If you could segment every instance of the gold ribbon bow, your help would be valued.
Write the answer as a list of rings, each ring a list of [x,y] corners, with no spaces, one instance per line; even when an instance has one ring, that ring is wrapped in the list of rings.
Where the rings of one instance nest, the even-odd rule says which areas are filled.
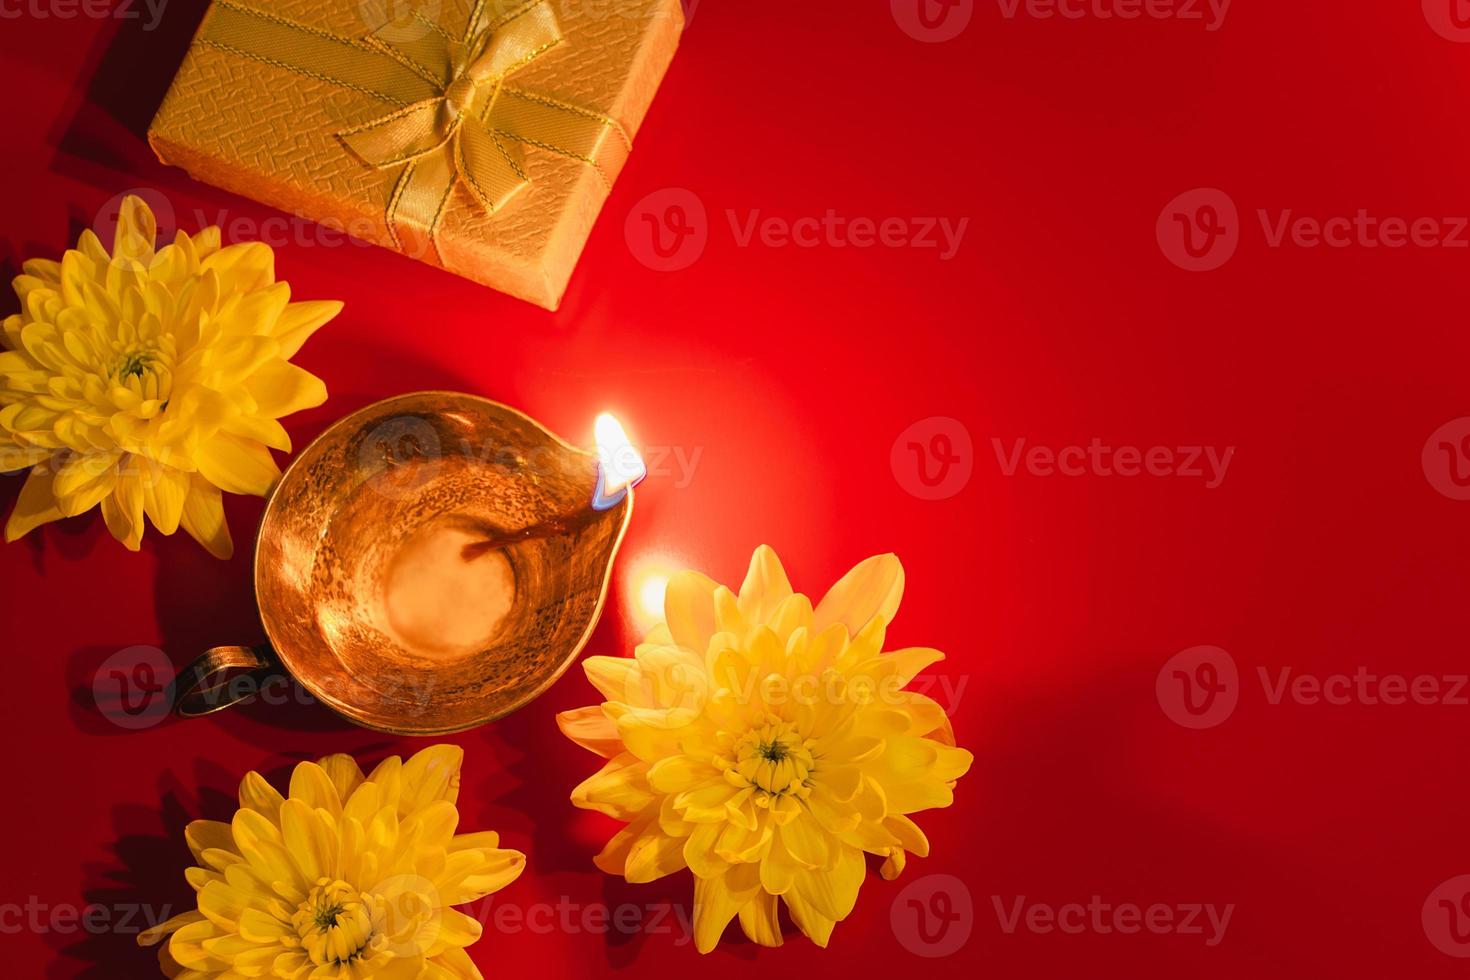
[[[584,161],[610,185],[627,159],[631,141],[615,119],[507,84],[509,78],[565,39],[547,0],[524,1],[509,12],[492,11],[490,1],[478,0],[460,32],[452,32],[416,12],[408,24],[390,23],[361,38],[343,37],[225,0],[216,0],[201,31],[200,42],[365,94],[394,108],[383,116],[335,134],[356,157],[376,170],[402,169],[390,193],[385,218],[395,246],[403,251],[403,232],[408,229],[427,237],[442,265],[435,238],[456,184],[463,185],[479,208],[494,213],[531,181],[524,168],[525,144]]]

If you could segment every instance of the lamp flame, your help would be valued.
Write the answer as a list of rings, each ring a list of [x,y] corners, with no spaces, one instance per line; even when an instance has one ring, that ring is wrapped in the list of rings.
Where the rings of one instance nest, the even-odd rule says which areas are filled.
[[[621,424],[612,414],[603,412],[595,420],[595,435],[599,459],[597,484],[593,494],[592,507],[596,510],[606,510],[615,506],[625,498],[631,489],[647,476],[647,467],[637,449],[633,446]]]

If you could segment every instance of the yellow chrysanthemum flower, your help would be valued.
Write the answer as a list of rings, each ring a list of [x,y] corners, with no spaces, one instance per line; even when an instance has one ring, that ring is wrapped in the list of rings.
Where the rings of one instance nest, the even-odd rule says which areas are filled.
[[[865,852],[884,857],[883,877],[897,877],[909,852],[926,856],[928,841],[908,814],[952,803],[955,781],[969,769],[973,755],[956,747],[946,713],[933,699],[903,689],[919,671],[943,658],[939,651],[919,647],[882,653],[886,628],[900,603],[905,575],[895,555],[865,560],[839,581],[817,605],[793,590],[776,554],[764,545],[756,551],[739,595],[694,571],[679,572],[668,582],[664,619],[630,657],[588,657],[586,675],[608,701],[558,716],[564,734],[610,761],[572,793],[573,803],[628,822],[596,859],[597,867],[633,882],[647,882],[688,867],[695,876],[695,938],[699,951],[710,952],[736,914],[748,938],[761,945],[780,945],[779,903],[784,903],[796,927],[824,947],[835,924],[849,915],[866,872]]]
[[[220,229],[212,226],[192,238],[180,231],[172,244],[155,251],[155,218],[141,199],[129,195],[122,205],[111,255],[89,229],[59,262],[31,259],[13,283],[23,311],[4,320],[0,338],[0,473],[33,468],[4,532],[11,542],[44,523],[81,514],[100,504],[108,529],[130,549],[139,550],[146,517],[167,536],[182,527],[216,556],[227,558],[233,551],[220,491],[265,496],[281,474],[269,450],[290,451],[290,441],[278,418],[323,403],[327,390],[318,378],[288,362],[308,338],[342,309],[340,302],[291,302],[288,284],[274,281],[274,252],[262,242],[221,247]]]
[[[455,834],[462,750],[449,744],[423,749],[406,762],[391,756],[365,777],[351,756],[337,755],[295,766],[286,798],[254,771],[245,776],[239,791],[240,807],[230,823],[199,819],[186,828],[186,840],[198,864],[186,873],[197,893],[197,908],[140,935],[139,944],[151,946],[171,934],[159,957],[166,975],[182,980],[245,977],[334,980],[482,980],[465,949],[480,938],[483,926],[475,919],[450,907],[478,900],[512,882],[524,868],[524,854],[500,848],[497,833]]]

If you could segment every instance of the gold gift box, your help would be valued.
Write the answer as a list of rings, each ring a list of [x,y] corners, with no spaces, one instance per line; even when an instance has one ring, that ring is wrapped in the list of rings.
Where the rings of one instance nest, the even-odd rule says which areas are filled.
[[[556,309],[596,219],[677,47],[684,21],[681,0],[419,0],[412,12],[388,21],[386,0],[214,0],[150,129],[149,140],[161,161],[182,167],[196,179],[314,220],[333,222],[356,237],[388,247],[542,306]]]

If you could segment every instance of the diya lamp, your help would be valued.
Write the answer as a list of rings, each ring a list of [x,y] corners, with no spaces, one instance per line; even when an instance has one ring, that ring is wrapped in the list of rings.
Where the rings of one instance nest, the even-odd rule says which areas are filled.
[[[179,675],[177,711],[190,717],[230,707],[259,688],[227,679],[242,670],[259,678],[286,669],[315,697],[355,724],[400,735],[439,735],[469,729],[504,716],[540,695],[575,661],[601,615],[614,559],[632,515],[632,489],[647,470],[616,419],[606,413],[596,420],[597,453],[573,447],[521,412],[481,397],[426,391],[378,402],[335,423],[290,464],[265,507],[254,551],[254,585],[267,645],[212,648]]]

